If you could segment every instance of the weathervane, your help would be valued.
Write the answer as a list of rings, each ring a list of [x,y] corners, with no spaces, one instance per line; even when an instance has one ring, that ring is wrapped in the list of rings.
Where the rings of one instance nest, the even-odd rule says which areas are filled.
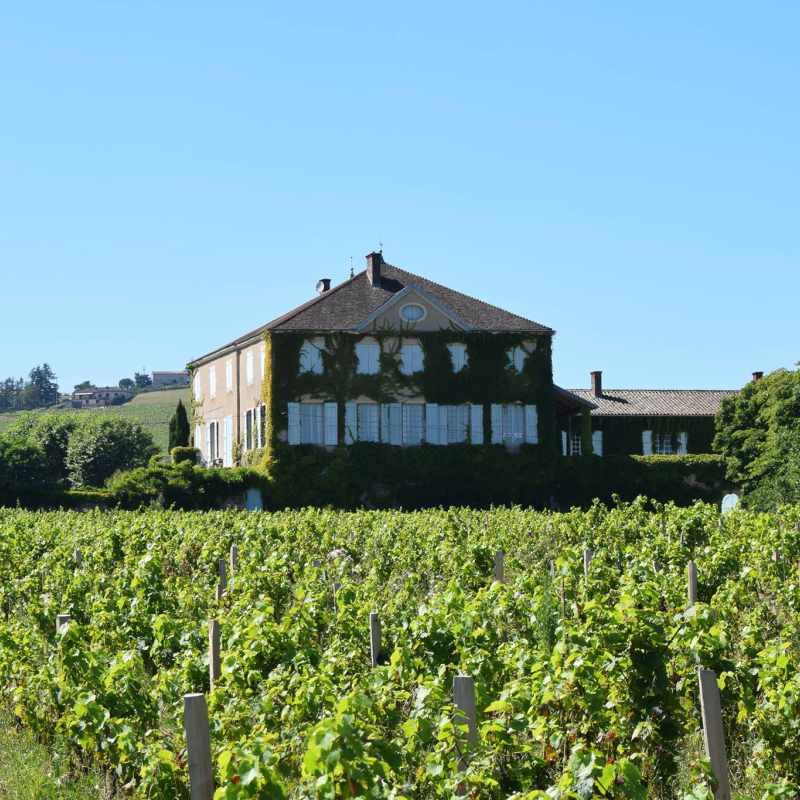
[[[382,239],[381,241],[379,238],[379,252],[382,253],[383,247]]]
[[[350,260],[350,278],[354,278],[353,262],[353,258],[351,255]]]

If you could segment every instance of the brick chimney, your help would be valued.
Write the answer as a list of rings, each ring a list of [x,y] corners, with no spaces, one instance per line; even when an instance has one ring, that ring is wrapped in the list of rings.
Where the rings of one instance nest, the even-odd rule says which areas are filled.
[[[602,371],[593,371],[590,373],[591,377],[591,389],[593,396],[598,397],[602,397]]]
[[[754,383],[755,382],[759,380],[763,377],[763,371],[756,371],[752,373],[752,377]]]
[[[382,255],[380,252],[373,252],[366,256],[367,262],[367,275],[373,288],[381,288],[381,266],[383,262]]]

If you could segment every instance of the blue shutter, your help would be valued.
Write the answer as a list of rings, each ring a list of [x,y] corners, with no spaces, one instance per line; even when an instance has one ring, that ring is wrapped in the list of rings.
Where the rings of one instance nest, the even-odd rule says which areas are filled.
[[[338,445],[338,407],[336,403],[324,403],[324,445]]]
[[[503,409],[502,405],[496,404],[491,404],[491,443],[495,444],[503,442],[502,429]]]
[[[567,435],[566,431],[561,431],[562,449],[562,455],[567,457],[567,446],[568,444],[567,439]]]
[[[294,403],[288,403],[288,442],[292,445],[300,445],[300,403]]]
[[[357,439],[357,407],[356,403],[345,403],[345,444],[351,444]]]
[[[403,439],[402,404],[398,403],[391,403],[389,406],[389,437],[388,441],[393,445],[402,445]]]
[[[426,439],[428,443],[435,444],[439,444],[438,405],[436,404],[426,404]]]
[[[597,430],[592,433],[592,446],[594,455],[602,456],[603,453],[602,448],[602,442],[603,434],[601,430]]]
[[[688,435],[685,431],[678,434],[678,444],[677,455],[683,455],[687,454],[688,450]]]
[[[537,407],[534,405],[527,405],[525,408],[525,443],[536,444],[538,443],[538,418]]]
[[[211,446],[211,425],[206,423],[206,445],[204,454],[205,460],[208,463],[210,460]]]
[[[648,430],[642,432],[642,447],[644,455],[653,455],[652,438],[652,432]]]
[[[481,445],[484,442],[483,429],[483,406],[473,404],[470,409],[471,415],[470,425],[471,429],[471,444]]]
[[[421,346],[415,345],[413,348],[413,361],[412,372],[418,372],[424,370],[424,354]]]
[[[388,404],[382,404],[380,407],[380,441],[383,443],[390,443],[390,422],[389,424],[390,413]]]

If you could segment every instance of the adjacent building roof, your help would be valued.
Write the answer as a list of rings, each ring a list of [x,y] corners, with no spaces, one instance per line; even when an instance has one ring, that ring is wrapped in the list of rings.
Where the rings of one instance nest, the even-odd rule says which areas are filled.
[[[592,417],[605,416],[714,416],[719,409],[723,399],[739,393],[733,390],[618,390],[604,388],[600,396],[594,395],[591,389],[570,389],[571,394],[594,405],[590,413]]]
[[[267,331],[355,331],[358,325],[382,306],[396,294],[408,286],[414,285],[474,330],[515,332],[554,333],[550,328],[391,265],[384,262],[380,265],[381,275],[381,287],[373,287],[365,269],[347,280],[261,327],[196,360],[200,361],[212,354],[247,341]]]

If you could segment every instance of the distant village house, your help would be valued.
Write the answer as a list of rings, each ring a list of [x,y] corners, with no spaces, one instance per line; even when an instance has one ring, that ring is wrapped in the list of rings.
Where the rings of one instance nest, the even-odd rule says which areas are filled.
[[[190,374],[188,370],[183,370],[179,371],[152,371],[152,383],[154,387],[173,385],[189,385],[190,381]]]
[[[70,403],[71,407],[80,409],[102,407],[111,405],[115,400],[119,402],[130,399],[134,396],[134,392],[114,387],[90,387],[87,389],[77,391],[72,394]]]

